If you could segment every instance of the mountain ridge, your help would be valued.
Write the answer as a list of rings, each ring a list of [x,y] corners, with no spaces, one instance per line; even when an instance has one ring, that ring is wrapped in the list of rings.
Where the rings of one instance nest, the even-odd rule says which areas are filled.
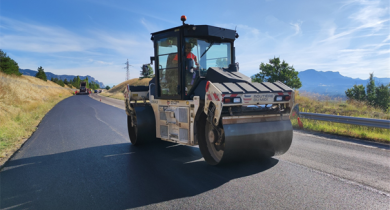
[[[93,77],[89,75],[84,76],[76,75],[57,75],[53,73],[49,72],[45,72],[46,75],[48,80],[51,80],[51,78],[55,78],[63,80],[67,79],[69,81],[73,80],[73,78],[79,76],[80,79],[83,80],[88,77],[88,81],[92,81],[98,84],[99,84],[100,88],[105,88],[104,83],[102,82],[100,82]],[[37,71],[29,69],[19,69],[19,72],[23,74],[24,75],[35,76],[37,72]]]
[[[342,75],[338,72],[326,71],[327,72],[319,71],[312,69],[307,69],[299,72],[298,76],[302,82],[302,86],[299,90],[313,93],[317,93],[331,96],[340,95],[345,96],[345,91],[350,88],[354,85],[362,85],[366,86],[369,81],[369,79],[364,80],[356,77],[356,79]],[[375,80],[376,85],[384,84],[385,85],[390,83],[390,78],[382,78],[374,77],[374,82]]]

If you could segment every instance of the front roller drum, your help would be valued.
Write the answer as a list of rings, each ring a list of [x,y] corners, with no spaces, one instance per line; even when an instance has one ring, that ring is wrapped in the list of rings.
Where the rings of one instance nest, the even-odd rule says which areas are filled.
[[[244,158],[249,158],[270,157],[283,154],[290,148],[293,136],[293,131],[291,123],[288,119],[283,121],[276,121],[252,123],[232,124],[223,125],[219,125],[220,131],[208,121],[205,122],[205,136],[204,141],[199,144],[203,156],[208,163],[212,165],[229,162]],[[218,141],[219,137],[222,133],[222,141]]]
[[[134,111],[131,112],[131,115],[127,117],[128,132],[131,143],[136,146],[139,145],[147,143],[152,141],[155,140],[156,136],[155,118],[153,110],[151,106],[143,105],[145,106],[136,106],[132,107]]]

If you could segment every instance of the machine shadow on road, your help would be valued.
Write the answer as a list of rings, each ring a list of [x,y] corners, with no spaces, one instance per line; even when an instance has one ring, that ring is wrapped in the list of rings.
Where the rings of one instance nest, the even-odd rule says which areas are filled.
[[[21,159],[9,161],[0,173],[1,195],[1,208],[11,208],[9,207],[40,209],[124,209],[144,206],[171,200],[194,196],[217,188],[232,180],[241,178],[264,172],[277,164],[278,160],[273,158],[239,162],[219,167],[209,166],[202,158],[199,149],[195,147],[181,146],[167,142],[160,141],[155,144],[139,147],[133,146],[129,143],[99,146],[61,153]]]

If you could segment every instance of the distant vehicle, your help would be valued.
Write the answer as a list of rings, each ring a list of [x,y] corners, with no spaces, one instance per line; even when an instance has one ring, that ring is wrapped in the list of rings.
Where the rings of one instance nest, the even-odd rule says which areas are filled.
[[[98,90],[94,90],[94,93],[98,93]]]
[[[84,81],[83,80],[80,84],[80,90],[78,94],[88,94],[88,91],[86,87],[86,82]]]
[[[99,90],[99,93],[103,92],[101,91],[103,90]]]

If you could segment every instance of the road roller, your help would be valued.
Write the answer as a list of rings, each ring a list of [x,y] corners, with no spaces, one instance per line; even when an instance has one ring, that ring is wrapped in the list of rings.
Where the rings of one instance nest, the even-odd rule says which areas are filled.
[[[204,160],[211,165],[216,165],[233,161],[246,157],[270,157],[283,154],[288,150],[292,142],[293,131],[290,119],[290,113],[294,104],[294,90],[279,81],[258,83],[251,82],[251,78],[239,72],[239,64],[236,60],[234,42],[240,35],[234,30],[207,25],[193,25],[185,23],[186,17],[182,17],[183,24],[177,27],[157,32],[151,34],[151,39],[154,45],[154,56],[150,56],[150,64],[154,65],[155,77],[150,81],[148,86],[127,86],[124,93],[129,137],[133,146],[143,145],[159,139],[180,144],[193,146],[198,145]]]

